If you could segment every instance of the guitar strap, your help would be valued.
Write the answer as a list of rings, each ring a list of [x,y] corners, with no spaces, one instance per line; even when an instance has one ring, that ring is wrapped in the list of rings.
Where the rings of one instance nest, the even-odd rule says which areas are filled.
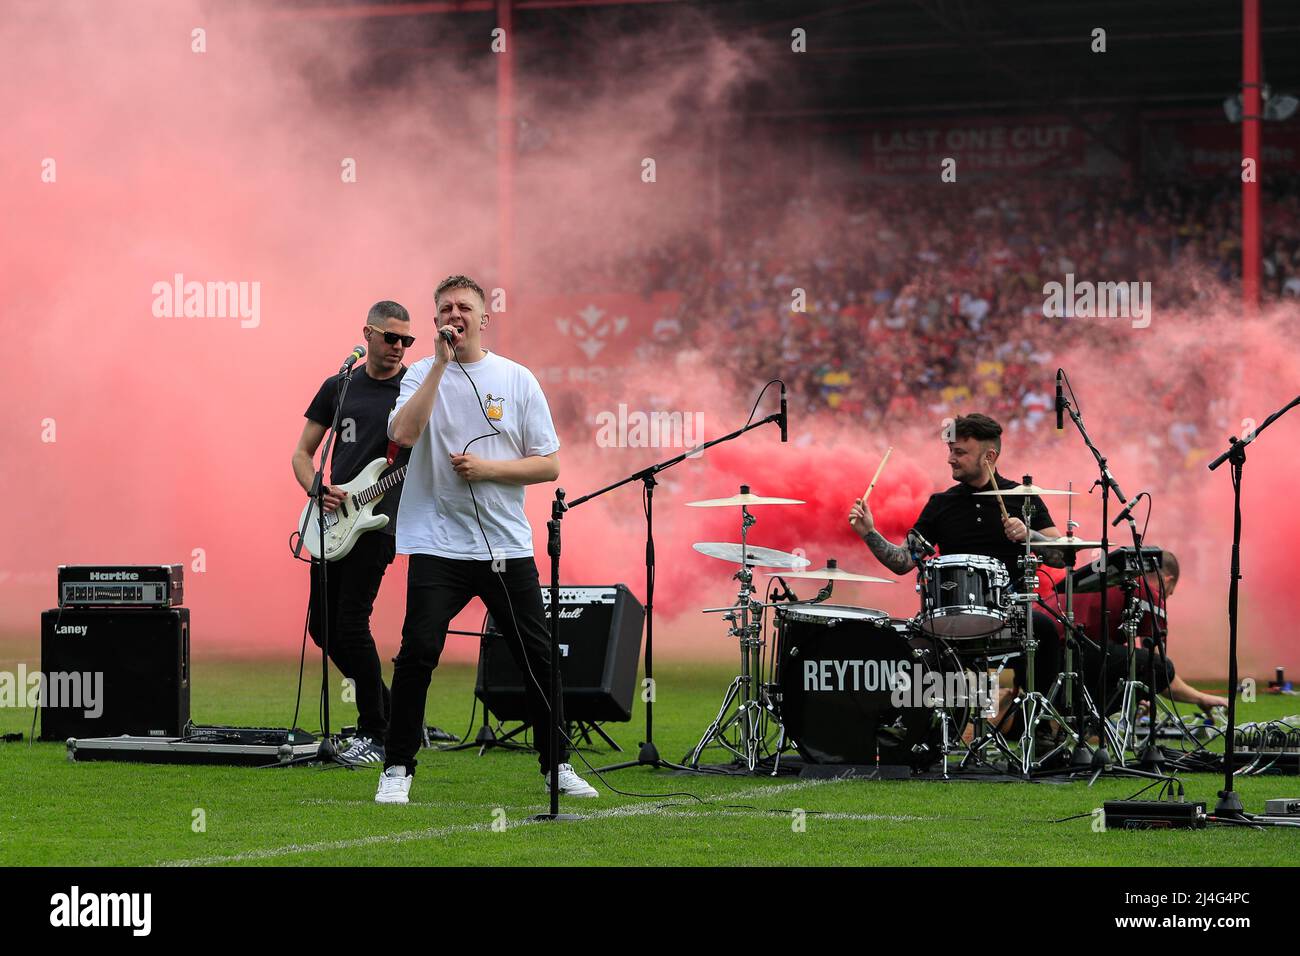
[[[390,440],[387,447],[386,457],[387,459],[387,465],[391,467],[399,451],[401,446],[397,443]]]

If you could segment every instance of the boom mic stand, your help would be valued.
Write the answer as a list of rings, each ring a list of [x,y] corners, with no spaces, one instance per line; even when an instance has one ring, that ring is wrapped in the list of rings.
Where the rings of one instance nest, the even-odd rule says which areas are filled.
[[[1240,547],[1242,528],[1241,503],[1241,486],[1246,457],[1244,448],[1256,439],[1262,431],[1300,402],[1300,395],[1268,417],[1258,428],[1247,432],[1245,438],[1230,437],[1228,449],[1207,466],[1212,472],[1228,460],[1231,464],[1231,474],[1234,493],[1234,519],[1228,603],[1229,631],[1229,656],[1228,721],[1226,733],[1224,772],[1224,789],[1220,791],[1213,815],[1236,820],[1248,820],[1253,823],[1266,822],[1245,813],[1239,795],[1233,790],[1234,768],[1235,704],[1238,684],[1237,652],[1238,642],[1238,605],[1240,570]]]
[[[1106,459],[1093,443],[1083,423],[1081,414],[1074,404],[1058,391],[1058,399],[1063,411],[1067,412],[1087,447],[1097,462],[1099,477],[1097,483],[1102,487],[1102,525],[1100,565],[1098,569],[1104,589],[1109,579],[1107,561],[1109,549],[1109,493],[1113,489],[1121,502],[1127,501],[1110,471]],[[1104,590],[1101,605],[1101,652],[1098,687],[1101,693],[1101,704],[1104,711],[1106,695],[1105,675],[1109,644],[1109,612]],[[1112,763],[1106,743],[1106,734],[1103,726],[1098,726],[1098,745],[1092,756],[1092,770],[1099,773]],[[1104,726],[1107,722],[1107,715],[1101,712],[1098,718]],[[1086,732],[1081,729],[1080,738],[1086,741]],[[1123,752],[1116,755],[1122,765]],[[1057,374],[1065,375],[1062,369]]]
[[[598,774],[640,766],[688,770],[683,766],[663,759],[658,752],[653,736],[653,707],[655,700],[655,688],[653,676],[653,644],[655,555],[653,533],[653,494],[658,474],[712,447],[735,439],[744,433],[770,423],[781,425],[784,438],[787,421],[782,384],[782,411],[765,417],[728,434],[697,446],[681,454],[639,471],[596,491],[566,502],[564,489],[556,489],[551,518],[549,522],[548,553],[551,558],[551,608],[558,608],[559,574],[561,542],[561,525],[565,512],[617,488],[634,481],[641,481],[644,487],[646,526],[645,677],[648,693],[644,694],[646,709],[646,738],[640,745],[636,760],[622,762],[597,769]],[[550,621],[553,672],[558,661],[558,615],[552,613]],[[558,792],[553,784],[552,791],[551,814],[558,814]],[[558,751],[558,744],[551,749],[553,757]],[[552,726],[552,734],[558,734],[558,728]]]

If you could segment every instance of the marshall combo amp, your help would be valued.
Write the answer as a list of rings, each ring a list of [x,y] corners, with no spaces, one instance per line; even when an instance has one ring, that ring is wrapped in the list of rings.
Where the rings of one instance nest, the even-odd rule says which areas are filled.
[[[42,613],[41,666],[44,683],[41,706],[41,740],[115,736],[180,737],[190,711],[189,636],[189,610],[185,608],[56,608]]]
[[[176,607],[183,603],[183,566],[178,564],[136,566],[60,565],[58,569],[58,607],[121,606]]]
[[[601,586],[566,586],[559,588],[560,614],[558,632],[565,718],[571,721],[629,721],[633,707],[645,609],[624,584]],[[505,639],[490,616],[480,648],[475,694],[501,720],[527,720],[529,715],[524,692],[525,675],[518,667]],[[549,616],[549,588],[542,588],[542,597]],[[537,679],[546,687],[546,674],[536,674]]]

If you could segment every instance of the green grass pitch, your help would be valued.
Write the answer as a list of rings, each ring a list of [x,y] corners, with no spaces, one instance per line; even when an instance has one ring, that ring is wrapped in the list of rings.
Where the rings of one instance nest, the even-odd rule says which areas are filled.
[[[574,758],[575,766],[602,792],[596,800],[566,800],[564,810],[584,815],[579,823],[529,823],[528,816],[546,807],[546,795],[532,754],[505,751],[423,752],[408,806],[374,805],[377,770],[297,768],[291,770],[68,762],[63,744],[0,744],[0,865],[785,865],[1288,865],[1300,855],[1300,832],[1227,828],[1177,832],[1095,832],[1089,818],[1052,823],[1133,793],[1143,782],[1127,778],[1062,784],[883,781],[801,781],[796,778],[684,776],[641,768],[612,773],[608,781],[622,790],[656,794],[688,791],[703,799],[703,805],[685,796],[631,797],[615,794]],[[192,715],[201,723],[286,726],[292,713],[297,663],[200,661],[194,667]],[[655,741],[665,759],[679,760],[711,720],[731,675],[724,666],[669,662],[659,667]],[[461,734],[469,721],[473,668],[447,665],[433,676],[427,720]],[[1240,778],[1238,788],[1248,810],[1262,811],[1265,798],[1300,795],[1300,782],[1292,776]],[[597,767],[632,756],[644,730],[642,707],[631,723],[606,726],[628,754],[587,753]],[[1240,720],[1257,720],[1300,711],[1296,697],[1265,696],[1240,706]],[[1184,774],[1188,799],[1214,804],[1220,776]],[[28,733],[31,710],[0,708],[0,731]],[[336,676],[333,727],[355,720],[355,708],[338,702]],[[309,686],[300,726],[316,729],[315,701]]]

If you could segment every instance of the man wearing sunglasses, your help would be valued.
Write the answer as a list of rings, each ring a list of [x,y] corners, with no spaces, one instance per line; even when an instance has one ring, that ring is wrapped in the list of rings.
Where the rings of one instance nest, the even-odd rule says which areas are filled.
[[[390,517],[387,527],[363,533],[346,556],[330,563],[327,578],[328,598],[329,656],[341,673],[354,682],[358,714],[357,735],[339,758],[353,765],[382,763],[392,695],[383,681],[380,660],[370,628],[371,611],[385,572],[394,559],[396,522],[402,487],[400,483],[385,494],[373,512]],[[372,460],[388,456],[387,419],[398,397],[406,367],[401,363],[406,349],[413,344],[408,311],[395,301],[380,301],[370,308],[362,333],[367,351],[365,365],[352,373],[334,444],[324,506],[327,513],[335,510],[346,496],[336,487],[355,478]],[[309,492],[314,475],[313,458],[334,418],[339,383],[337,373],[324,381],[306,412],[306,421],[292,460],[297,481]],[[309,630],[316,645],[321,646],[317,576],[312,569]],[[409,449],[400,449],[388,471],[407,464]]]

